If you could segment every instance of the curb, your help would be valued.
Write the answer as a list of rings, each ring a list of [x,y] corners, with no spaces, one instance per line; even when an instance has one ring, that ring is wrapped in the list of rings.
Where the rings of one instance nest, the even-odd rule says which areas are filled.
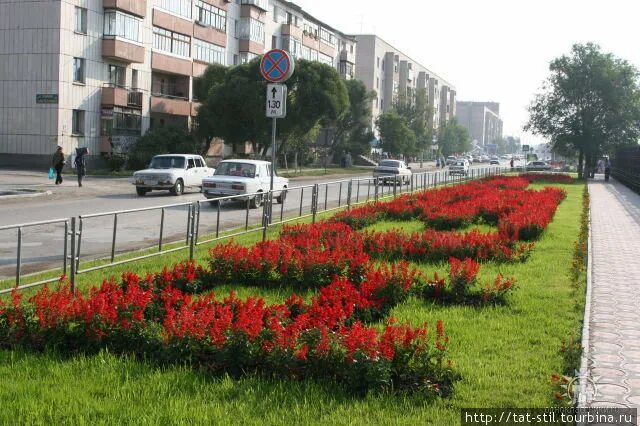
[[[26,193],[18,193],[25,190],[16,190],[7,192],[17,192],[14,194],[0,195],[0,200],[14,199],[23,198],[33,198],[43,196],[48,196],[53,194],[53,192],[49,190],[40,192],[33,192],[33,191]]]
[[[591,202],[590,200],[589,213],[589,223],[588,250],[586,276],[586,286],[585,305],[583,325],[581,344],[582,348],[582,353],[580,369],[580,386],[578,390],[577,401],[577,407],[582,408],[587,408],[586,394],[587,392],[587,380],[581,379],[588,377],[589,371],[588,360],[590,349],[590,322],[591,312],[592,290],[593,283],[592,278],[593,259],[592,240],[591,211]]]

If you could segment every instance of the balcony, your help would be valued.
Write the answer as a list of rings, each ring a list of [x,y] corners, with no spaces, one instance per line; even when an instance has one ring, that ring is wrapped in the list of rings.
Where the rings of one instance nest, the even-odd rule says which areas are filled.
[[[191,60],[177,58],[173,56],[165,55],[159,52],[152,52],[152,69],[168,73],[186,76],[192,76],[192,64]]]
[[[250,40],[239,40],[239,52],[249,52],[258,55],[264,54],[265,47],[261,44]]]
[[[124,40],[112,38],[102,38],[102,56],[106,58],[121,61],[128,63],[144,63],[145,55],[145,50],[143,46],[124,41]]]
[[[102,97],[101,104],[104,106],[113,106],[133,108],[138,109],[142,109],[142,102],[143,94],[139,91],[117,86],[110,84],[105,84],[102,90]]]
[[[355,64],[355,53],[351,53],[349,50],[343,49],[340,53],[340,61],[343,62],[347,62],[353,64]]]
[[[303,29],[292,24],[283,24],[282,26],[281,33],[283,37],[288,36],[294,37],[300,40],[302,39],[303,35]]]
[[[188,79],[177,79],[167,75],[152,74],[151,107],[151,113],[158,113],[190,117],[192,111],[192,106],[188,96]]]
[[[147,8],[147,0],[103,0],[103,7],[106,9],[116,9],[144,18],[146,14]]]
[[[321,40],[319,44],[319,51],[324,54],[331,57],[335,57],[336,55],[336,47],[332,46]]]
[[[242,7],[254,7],[259,9],[262,11],[267,12],[268,10],[268,0],[242,0],[241,3]]]

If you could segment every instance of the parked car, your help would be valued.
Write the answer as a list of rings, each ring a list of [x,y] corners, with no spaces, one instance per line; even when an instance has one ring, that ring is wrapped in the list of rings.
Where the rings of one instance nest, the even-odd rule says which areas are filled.
[[[214,175],[203,179],[202,185],[204,194],[207,199],[214,200],[218,198],[239,195],[248,194],[247,197],[240,197],[237,199],[246,201],[249,197],[251,208],[259,208],[264,200],[264,194],[270,190],[271,172],[271,162],[255,160],[234,159],[222,161],[218,166]],[[289,179],[274,175],[274,196],[278,203],[284,203],[289,185]]]
[[[473,163],[481,163],[481,156],[476,155],[476,156],[473,157]]]
[[[180,196],[186,188],[197,188],[201,191],[203,178],[214,173],[216,169],[208,167],[206,163],[202,157],[198,155],[182,154],[169,154],[155,156],[147,169],[134,172],[132,182],[136,187],[136,191],[139,196],[144,196],[149,192],[159,190],[168,190],[171,194]]]
[[[543,161],[530,161],[532,162],[528,162],[526,166],[527,170],[532,171],[547,171],[551,170],[551,166],[545,162]]]
[[[457,161],[453,164],[449,166],[449,175],[455,175],[455,174],[467,176],[469,173],[469,165],[468,161],[464,160],[461,160]]]
[[[446,160],[446,165],[448,166],[453,164],[457,161],[458,161],[457,157],[453,156],[448,156]]]
[[[489,164],[492,165],[500,165],[500,161],[498,157],[496,156],[492,156],[491,158],[490,156]]]
[[[412,174],[411,168],[407,166],[405,162],[400,160],[382,160],[374,170],[373,175],[374,178],[380,178],[381,183],[386,183],[390,181],[395,181],[401,184],[410,182]]]

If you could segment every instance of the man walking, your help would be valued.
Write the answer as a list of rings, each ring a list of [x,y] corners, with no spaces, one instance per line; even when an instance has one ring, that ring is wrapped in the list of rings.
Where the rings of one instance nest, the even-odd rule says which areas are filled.
[[[62,146],[58,146],[56,151],[52,157],[51,166],[55,169],[56,173],[56,179],[55,184],[58,185],[63,182],[62,171],[64,167],[65,163],[65,157]]]

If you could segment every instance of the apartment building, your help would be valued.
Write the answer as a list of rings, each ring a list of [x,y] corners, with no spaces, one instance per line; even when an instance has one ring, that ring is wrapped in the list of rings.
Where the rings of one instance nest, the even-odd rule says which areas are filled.
[[[133,143],[150,128],[171,125],[189,127],[200,105],[193,95],[193,80],[202,74],[209,64],[237,65],[251,60],[276,47],[288,50],[297,58],[320,61],[336,68],[346,79],[354,76],[356,49],[355,39],[345,35],[311,16],[291,2],[276,0],[44,0],[37,1],[5,0],[0,3],[0,47],[0,164],[45,165],[58,144],[69,154],[75,147],[88,147],[93,153],[126,152]]]
[[[456,103],[456,116],[459,123],[467,128],[473,141],[480,147],[484,148],[488,145],[494,144],[497,139],[502,138],[503,132],[503,123],[500,117],[500,104],[496,102],[477,102],[461,101]]]
[[[433,113],[430,119],[430,125],[435,129],[455,115],[456,95],[456,87],[405,54],[376,35],[368,35],[355,35],[358,51],[355,76],[366,84],[367,88],[376,92],[376,97],[373,101],[372,109],[373,121],[372,126],[375,127],[375,121],[379,115],[393,108],[394,103],[400,95],[412,99],[418,90],[425,90]]]

